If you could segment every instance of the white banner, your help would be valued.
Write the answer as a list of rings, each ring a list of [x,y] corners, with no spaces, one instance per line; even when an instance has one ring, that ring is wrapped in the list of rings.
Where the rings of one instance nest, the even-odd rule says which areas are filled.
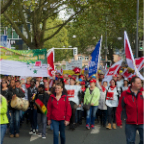
[[[0,74],[7,75],[22,76],[24,76],[29,77],[27,76],[34,77],[49,77],[48,72],[48,65],[46,64],[42,64],[41,66],[37,66],[34,64],[28,64],[24,62],[15,61],[11,60],[5,60],[1,59],[0,62]]]
[[[82,69],[82,60],[77,60],[79,61],[72,60],[74,61],[69,62],[71,63],[67,62],[66,63],[66,70],[72,70],[76,67],[80,67],[78,68]]]

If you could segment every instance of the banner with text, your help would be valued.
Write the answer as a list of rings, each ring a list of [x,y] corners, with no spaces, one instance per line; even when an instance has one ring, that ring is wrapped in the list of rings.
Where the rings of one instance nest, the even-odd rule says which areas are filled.
[[[47,55],[47,49],[43,49],[27,50],[14,50],[6,48],[7,47],[0,46],[0,54],[1,56],[0,61],[0,65],[1,69],[0,70],[0,74],[12,75],[19,76],[24,76],[41,77],[48,77],[48,67],[46,55]]]

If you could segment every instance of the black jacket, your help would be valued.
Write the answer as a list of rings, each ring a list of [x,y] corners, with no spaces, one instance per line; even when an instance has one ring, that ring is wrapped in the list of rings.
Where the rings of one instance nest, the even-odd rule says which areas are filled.
[[[27,89],[29,90],[27,91],[28,93],[28,99],[30,103],[30,108],[33,109],[34,99],[32,102],[32,99],[31,99],[33,95],[38,93],[38,89],[35,87],[31,89],[31,87]]]
[[[17,97],[21,98],[25,97],[25,96],[22,90],[18,88],[14,88],[14,89],[10,87],[9,90],[8,94],[9,92],[9,96],[8,100],[10,100],[9,105],[9,109],[13,109],[10,104],[11,102],[12,96],[16,94]]]
[[[7,99],[7,101],[11,100],[9,99],[12,98],[12,94],[9,90],[9,89],[5,90],[1,90],[1,94]]]
[[[46,107],[47,107],[47,105],[50,95],[49,95],[45,92],[42,94],[38,93],[35,98],[36,101],[37,99],[41,100]],[[38,113],[42,113],[41,112],[38,108],[37,111]]]

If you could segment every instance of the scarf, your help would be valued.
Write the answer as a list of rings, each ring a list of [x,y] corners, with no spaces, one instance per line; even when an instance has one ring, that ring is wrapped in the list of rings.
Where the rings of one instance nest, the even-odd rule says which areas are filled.
[[[46,88],[45,87],[44,91],[48,91],[50,89]]]
[[[113,91],[114,90],[116,86],[110,86],[111,90]]]
[[[105,92],[106,88],[102,86],[101,87],[103,92]]]
[[[25,85],[27,89],[30,87],[30,86],[31,85],[26,83]]]
[[[86,89],[87,88],[82,88],[80,89],[84,92]]]

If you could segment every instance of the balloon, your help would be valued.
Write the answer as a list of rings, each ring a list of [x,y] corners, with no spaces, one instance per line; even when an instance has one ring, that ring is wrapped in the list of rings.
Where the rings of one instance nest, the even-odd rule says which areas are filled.
[[[75,74],[79,74],[81,69],[77,67],[76,66],[73,70]]]

